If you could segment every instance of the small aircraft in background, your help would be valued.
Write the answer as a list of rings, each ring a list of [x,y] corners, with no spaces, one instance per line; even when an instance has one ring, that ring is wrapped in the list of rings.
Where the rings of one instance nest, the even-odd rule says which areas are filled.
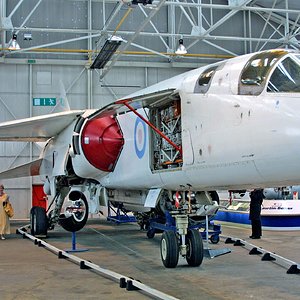
[[[121,99],[100,109],[69,111],[0,123],[0,141],[47,141],[39,159],[0,173],[0,179],[40,175],[44,183],[44,190],[52,202],[47,213],[42,207],[31,208],[31,232],[36,235],[48,232],[58,221],[67,231],[78,231],[85,225],[89,213],[97,213],[101,206],[111,204],[117,206],[121,204],[126,210],[133,211],[148,227],[148,237],[153,237],[156,229],[151,227],[152,220],[160,224],[163,232],[160,245],[162,262],[168,268],[177,266],[179,254],[185,257],[190,266],[199,266],[203,259],[203,242],[197,226],[203,223],[207,216],[213,217],[218,209],[218,190],[245,190],[255,188],[295,185],[300,184],[300,54],[289,50],[277,49],[244,55],[196,69],[166,80]]]

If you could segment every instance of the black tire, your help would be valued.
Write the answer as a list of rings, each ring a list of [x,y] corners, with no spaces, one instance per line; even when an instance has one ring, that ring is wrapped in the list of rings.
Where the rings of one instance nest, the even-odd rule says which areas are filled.
[[[189,230],[186,236],[186,242],[187,250],[186,259],[189,265],[195,267],[196,267],[202,264],[204,252],[202,238],[200,233],[198,230],[192,229],[193,230]]]
[[[166,231],[164,231],[162,235],[160,247],[161,257],[163,263],[166,268],[174,268],[177,266],[179,257],[179,246],[176,234],[174,231],[170,230]]]
[[[87,200],[83,194],[77,191],[74,197],[78,197],[77,198],[76,200],[70,197],[76,204],[78,200],[78,206],[83,209],[79,212],[75,212],[70,216],[66,216],[66,214],[61,214],[59,217],[59,224],[67,231],[71,232],[75,232],[81,230],[85,225],[87,221],[89,212]]]
[[[154,238],[155,234],[155,229],[149,229],[147,232],[147,237],[150,239]]]
[[[218,244],[220,240],[220,238],[218,234],[214,234],[210,236],[210,240],[212,244]]]
[[[48,221],[45,208],[35,206],[31,208],[30,215],[31,230],[31,234],[35,236],[47,236],[48,222]]]

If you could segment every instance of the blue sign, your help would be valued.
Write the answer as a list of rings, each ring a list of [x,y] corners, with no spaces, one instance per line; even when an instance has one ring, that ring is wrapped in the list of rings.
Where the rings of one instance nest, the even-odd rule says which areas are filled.
[[[56,98],[33,98],[33,106],[55,106],[56,104]]]

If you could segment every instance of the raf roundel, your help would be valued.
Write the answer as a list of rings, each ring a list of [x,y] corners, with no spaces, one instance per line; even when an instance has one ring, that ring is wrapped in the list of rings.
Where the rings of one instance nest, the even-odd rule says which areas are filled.
[[[146,147],[147,135],[146,126],[145,122],[144,122],[138,117],[136,120],[135,124],[134,133],[134,142],[135,150],[137,155],[140,159],[144,156]]]

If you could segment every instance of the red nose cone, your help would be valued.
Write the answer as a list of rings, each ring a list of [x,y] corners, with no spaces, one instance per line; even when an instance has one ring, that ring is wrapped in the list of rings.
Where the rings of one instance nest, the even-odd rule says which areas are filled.
[[[120,154],[124,141],[120,128],[116,120],[113,117],[110,116],[106,117],[101,117],[103,118],[89,120],[85,125],[82,132],[81,141],[82,148],[85,156],[90,163],[95,167],[103,171],[107,171],[108,172],[112,171]]]

